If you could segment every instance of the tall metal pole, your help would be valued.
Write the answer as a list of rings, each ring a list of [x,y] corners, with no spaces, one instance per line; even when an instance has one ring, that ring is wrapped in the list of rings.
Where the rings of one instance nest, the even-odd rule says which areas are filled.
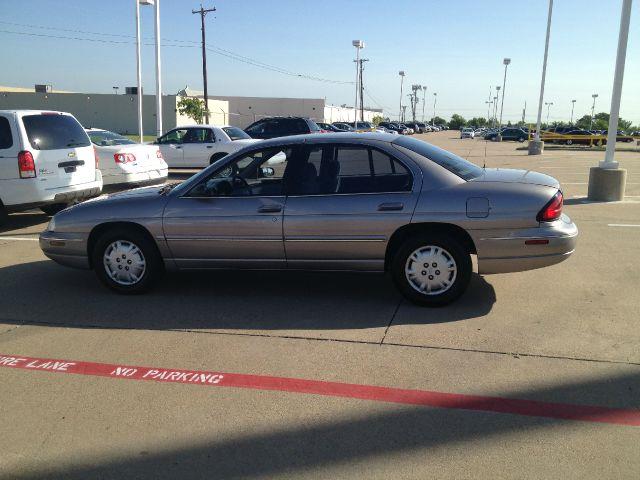
[[[485,101],[485,104],[487,104],[487,126],[491,125],[490,124],[490,111],[491,105],[494,103],[491,101]]]
[[[576,100],[574,99],[572,100],[571,101],[572,105],[571,114],[570,125],[573,125],[573,122],[574,108]]]
[[[155,51],[156,73],[156,136],[158,137],[162,136],[163,131],[162,118],[162,93],[161,70],[161,62],[160,43],[161,39],[160,32],[160,0],[155,0]]]
[[[423,100],[422,119],[422,123],[426,122],[425,121],[425,110],[426,98],[427,86],[425,85],[422,86],[423,90]]]
[[[143,132],[142,109],[142,101],[141,56],[140,20],[140,9],[139,0],[134,0],[135,4],[136,34],[136,51],[137,73],[137,96],[138,118],[138,130],[140,143],[143,143]]]
[[[358,127],[357,122],[358,99],[360,77],[359,76],[360,66],[359,52],[360,50],[358,46],[356,46],[356,88],[354,108],[354,127],[356,131]]]
[[[544,95],[547,63],[550,34],[553,5],[553,0],[549,0],[548,16],[547,23],[545,45],[541,83],[539,99],[538,112],[537,118],[536,131],[534,140],[539,142],[540,140],[541,119]]]
[[[433,93],[434,97],[433,116],[432,121],[432,125],[436,126],[435,125],[436,107],[437,97],[437,93],[435,92]]]
[[[593,124],[594,113],[595,107],[595,103],[596,99],[598,96],[598,94],[592,94],[593,101],[592,106],[589,131],[590,129],[591,131]]]
[[[205,119],[205,123],[209,124],[208,91],[207,71],[206,60],[206,43],[205,22],[205,18],[207,13],[216,11],[215,7],[208,9],[204,9],[201,3],[199,10],[192,10],[192,14],[199,14],[201,17],[201,28],[202,50],[202,63],[203,77],[204,93],[205,113],[204,111]]]
[[[503,110],[505,93],[506,91],[506,84],[507,68],[510,63],[510,58],[504,58],[503,62],[505,66],[504,76],[503,83],[502,92],[502,96],[500,112],[500,126],[502,126]],[[500,137],[499,135],[500,139],[501,141],[501,135]]]
[[[362,58],[364,59],[360,59],[360,67],[359,71],[360,77],[360,119],[363,123],[364,121],[364,83],[363,79],[364,63],[370,60],[366,59]]]
[[[496,103],[494,109],[494,116],[496,124],[498,123],[498,117],[497,115],[498,111],[498,107],[497,102],[500,98],[500,94],[501,86],[496,86]],[[498,130],[500,130],[501,126],[501,125],[498,124]]]
[[[617,168],[618,163],[614,161],[615,148],[622,88],[624,73],[629,30],[632,0],[623,0],[620,24],[620,29],[617,50],[617,54],[611,103],[605,158],[604,162],[599,163],[601,168],[610,169]]]
[[[403,80],[405,75],[405,71],[399,71],[399,75],[401,76],[400,97],[399,116],[399,121],[403,122],[403,114],[402,116],[403,111],[402,107],[403,87]]]

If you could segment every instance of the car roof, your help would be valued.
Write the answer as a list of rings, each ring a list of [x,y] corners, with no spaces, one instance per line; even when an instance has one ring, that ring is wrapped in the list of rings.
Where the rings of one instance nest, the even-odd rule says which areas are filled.
[[[286,136],[260,141],[260,148],[272,146],[279,146],[285,144],[304,144],[327,143],[335,142],[338,143],[359,143],[353,140],[365,142],[370,141],[379,141],[391,143],[397,139],[396,135],[386,133],[376,132],[359,133],[353,132],[347,132],[345,133],[325,133]]]

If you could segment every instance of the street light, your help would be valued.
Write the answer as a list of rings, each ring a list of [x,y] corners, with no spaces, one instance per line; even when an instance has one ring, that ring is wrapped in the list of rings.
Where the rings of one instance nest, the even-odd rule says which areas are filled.
[[[592,106],[590,122],[590,126],[589,130],[593,129],[592,128],[594,115],[595,104],[596,98],[600,95],[596,94],[592,94],[593,101]]]
[[[116,95],[118,94],[119,87],[118,86],[114,86],[112,87]]]
[[[156,137],[160,137],[163,133],[162,118],[162,93],[161,70],[160,36],[160,0],[155,0],[155,51],[156,83]],[[152,4],[154,0],[150,0]]]
[[[141,60],[141,48],[140,25],[140,5],[154,5],[154,0],[134,0],[135,4],[136,37],[136,52],[137,74],[137,91],[138,123],[138,130],[140,143],[143,143],[143,130],[142,107],[142,83]]]
[[[506,88],[506,84],[507,68],[510,63],[511,63],[511,59],[509,58],[505,58],[503,59],[503,63],[505,66],[504,77],[503,81],[502,96],[500,114],[500,128],[502,125],[503,107],[504,103],[504,99]],[[499,131],[496,139],[498,140],[496,141],[502,141],[502,138]]]
[[[577,99],[573,99],[572,101],[571,99],[572,107],[571,112],[571,116],[570,125],[573,125],[573,120],[574,108],[576,100]]]
[[[491,103],[493,103],[493,110],[491,120],[491,124],[492,128],[495,128],[495,122],[496,124],[495,115],[495,110],[497,106],[497,104],[498,96],[494,96]]]
[[[400,93],[400,98],[399,117],[399,121],[402,121],[402,106],[403,86],[403,80],[405,75],[405,71],[399,71],[399,74],[401,78]]]
[[[541,124],[541,119],[543,104],[545,83],[550,34],[553,6],[553,0],[549,0],[545,45],[543,63],[541,82],[539,98],[537,118],[536,129],[534,140],[529,142],[528,153],[530,155],[537,155],[542,154],[544,146],[544,142],[542,141],[540,136]]]
[[[546,118],[547,130],[549,127],[549,114],[550,106],[551,106],[555,103],[551,102],[545,102],[545,104],[547,107],[547,114]]]
[[[487,125],[489,125],[490,113],[490,109],[493,102],[492,100],[488,101],[485,101],[485,104],[487,104]]]
[[[358,94],[360,87],[360,57],[359,53],[361,49],[365,47],[364,41],[360,40],[353,40],[352,44],[356,49],[356,83],[355,81],[356,91],[354,107],[354,127],[357,131],[357,118],[358,98]]]
[[[496,102],[494,106],[494,114],[493,119],[494,117],[494,122],[497,123],[497,101],[500,97],[500,92],[501,86],[496,86],[496,96],[495,98]],[[499,130],[501,126],[499,124],[498,126],[498,130]]]
[[[433,112],[432,125],[435,126],[436,107],[437,97],[437,93],[435,92],[433,93],[434,97],[434,103]]]
[[[422,119],[423,124],[425,121],[425,110],[426,98],[427,86],[425,85],[422,86],[423,94],[423,100]]]
[[[414,84],[413,86],[412,84],[411,106],[412,110],[412,120],[415,124],[416,120],[416,110],[418,102],[418,91],[422,89],[422,86],[418,84]]]

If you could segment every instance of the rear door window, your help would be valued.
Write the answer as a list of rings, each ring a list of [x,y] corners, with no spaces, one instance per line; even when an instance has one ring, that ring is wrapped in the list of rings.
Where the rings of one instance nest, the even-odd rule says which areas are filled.
[[[0,115],[0,149],[7,149],[13,146],[13,139],[12,135],[11,128],[9,121],[6,117]]]
[[[38,150],[49,150],[64,149],[90,146],[91,142],[87,134],[80,124],[72,117],[68,115],[53,114],[23,115],[22,120],[27,136],[32,147]]]

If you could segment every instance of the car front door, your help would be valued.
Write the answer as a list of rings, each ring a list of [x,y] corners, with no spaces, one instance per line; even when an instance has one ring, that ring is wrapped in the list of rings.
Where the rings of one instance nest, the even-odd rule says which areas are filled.
[[[284,268],[286,264],[282,233],[282,223],[285,198],[283,185],[295,148],[258,149],[225,163],[190,189],[173,197],[166,206],[163,221],[164,234],[173,258],[179,268]]]
[[[380,149],[363,145],[333,144],[307,145],[296,165],[296,176],[289,179],[293,184],[289,190],[284,216],[284,240],[288,268],[330,269],[383,270],[386,248],[390,237],[399,227],[410,222],[422,181],[420,174],[414,167],[408,167],[388,153]]]
[[[215,137],[212,129],[204,127],[202,128],[189,128],[184,138],[182,147],[183,153],[183,163],[185,167],[192,167],[199,168],[209,166],[211,158],[215,152]]]
[[[175,129],[170,131],[158,139],[157,143],[165,161],[170,168],[182,168],[185,166],[183,156],[183,139],[187,133],[187,129],[182,128],[180,129]]]

